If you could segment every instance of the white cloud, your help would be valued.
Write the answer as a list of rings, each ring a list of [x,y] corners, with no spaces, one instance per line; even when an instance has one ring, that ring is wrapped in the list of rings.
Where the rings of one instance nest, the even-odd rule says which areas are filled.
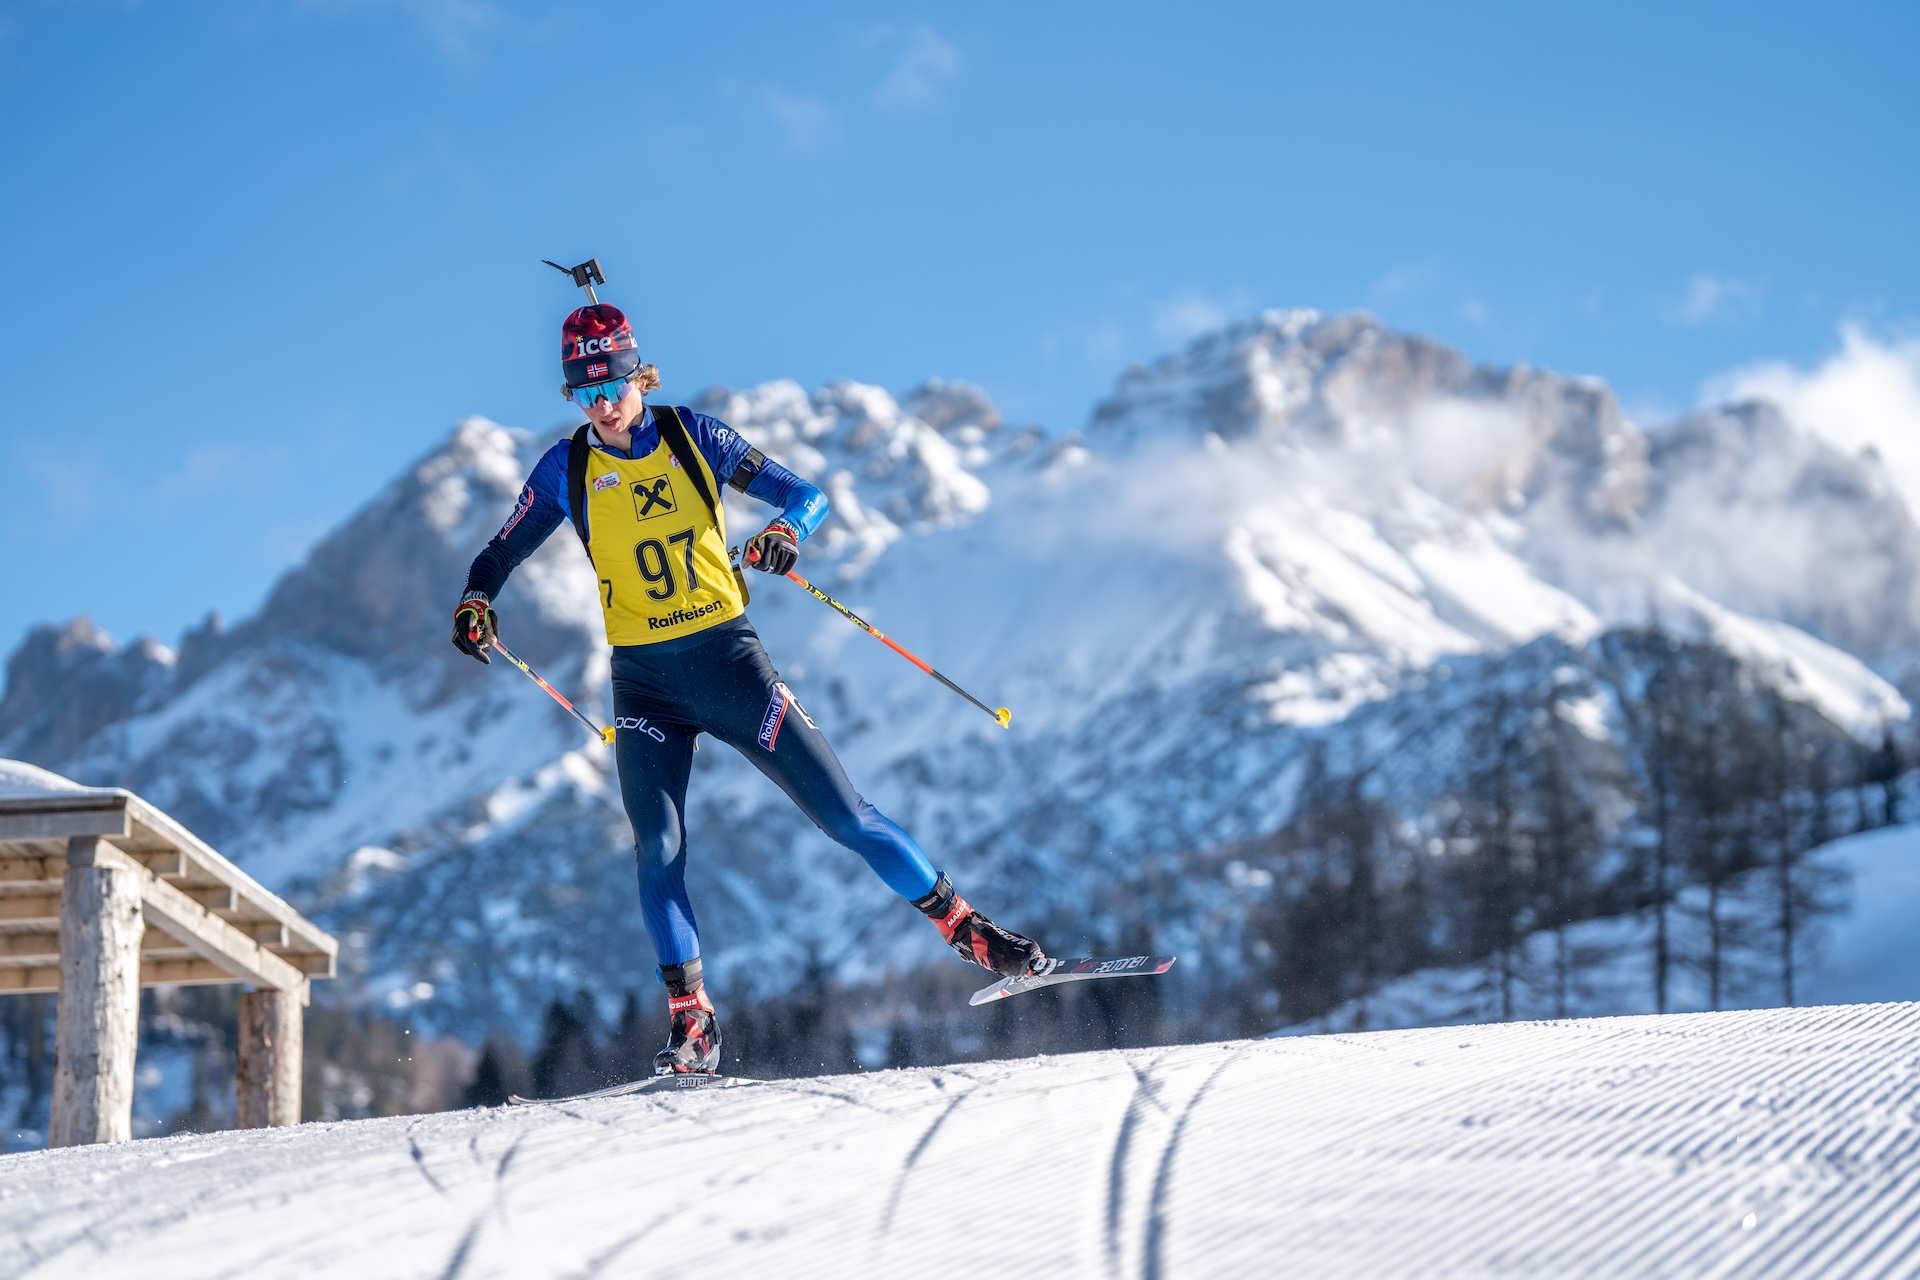
[[[1151,325],[1154,337],[1166,342],[1181,342],[1223,326],[1236,315],[1249,311],[1251,307],[1245,291],[1236,289],[1218,297],[1188,288],[1158,302],[1153,307]]]
[[[1717,318],[1726,318],[1755,311],[1760,307],[1761,287],[1753,282],[1731,277],[1722,277],[1707,273],[1696,273],[1688,279],[1683,295],[1668,309],[1669,318],[1688,325],[1698,326]]]
[[[1155,335],[1163,340],[1179,342],[1223,325],[1228,320],[1228,313],[1222,305],[1196,291],[1186,291],[1155,304],[1152,324]]]
[[[838,118],[834,109],[819,97],[805,93],[791,94],[770,85],[760,90],[761,101],[769,117],[794,150],[804,152],[816,151],[838,137]]]
[[[943,104],[947,88],[958,79],[964,64],[959,49],[928,26],[920,25],[905,33],[896,60],[874,93],[875,104],[885,111],[922,111],[935,108]]]
[[[1794,424],[1851,453],[1871,448],[1879,453],[1911,511],[1920,514],[1920,340],[1882,342],[1855,325],[1842,326],[1842,349],[1810,373],[1779,362],[1752,365],[1715,378],[1705,388],[1709,403],[1756,398],[1774,401]]]
[[[1372,295],[1379,300],[1396,299],[1425,290],[1437,281],[1437,273],[1429,266],[1406,266],[1389,270],[1375,281],[1372,287]]]

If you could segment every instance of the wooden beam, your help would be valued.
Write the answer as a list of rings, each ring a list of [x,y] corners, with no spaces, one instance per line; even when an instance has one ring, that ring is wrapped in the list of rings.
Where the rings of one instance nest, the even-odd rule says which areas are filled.
[[[37,960],[43,957],[56,961],[60,954],[60,931],[57,926],[54,931],[11,934],[0,934],[0,959],[13,960],[28,959]]]
[[[0,881],[50,886],[57,892],[65,875],[65,858],[37,856],[0,856]]]
[[[176,850],[134,852],[128,854],[154,875],[164,877],[183,877],[189,874],[190,869],[184,852]]]
[[[139,969],[140,987],[164,985],[233,985],[241,982],[225,969],[199,958],[176,955],[158,956],[142,951]],[[57,965],[36,962],[17,966],[0,966],[0,997],[21,994],[58,993],[60,973]]]
[[[77,836],[127,836],[131,832],[125,797],[115,797],[117,805],[78,809],[49,809],[0,811],[0,840],[54,839]]]
[[[290,952],[284,957],[304,975],[314,978],[332,978],[336,976],[336,957],[332,954],[308,952]]]
[[[38,893],[0,897],[0,922],[29,921],[46,921],[57,930],[59,913],[59,894]]]
[[[0,800],[0,815],[116,809],[124,810],[137,798],[129,791],[118,788],[80,788],[72,791],[13,798]]]
[[[306,978],[298,969],[254,941],[175,887],[150,876],[144,883],[144,907],[147,917],[199,955],[239,979],[259,987],[280,990],[299,990]]]
[[[140,969],[141,986],[170,985],[216,985],[237,983],[237,979],[223,967],[199,958],[175,958],[149,959],[143,958]]]
[[[0,968],[0,994],[54,993],[58,991],[60,974],[58,964]]]
[[[139,948],[144,930],[141,887],[152,877],[118,858],[100,858],[98,836],[77,836],[70,841],[58,944],[60,983],[57,1017],[55,1068],[47,1146],[58,1147],[130,1140],[134,1066],[138,1030]]]
[[[232,913],[238,911],[238,896],[233,887],[227,885],[199,886],[181,885],[183,892],[209,910],[220,913]]]
[[[276,921],[254,921],[250,922],[236,922],[234,926],[263,946],[269,948],[286,948],[289,943],[289,933],[286,926]]]

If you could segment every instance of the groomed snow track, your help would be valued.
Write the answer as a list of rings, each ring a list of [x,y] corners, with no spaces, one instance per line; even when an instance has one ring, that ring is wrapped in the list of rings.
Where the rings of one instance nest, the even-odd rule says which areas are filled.
[[[945,1274],[1043,1276],[1467,1275],[1910,1276],[1920,1273],[1920,1003],[1432,1029],[1226,1043],[789,1081],[749,1088],[198,1136],[0,1158],[0,1276],[533,1276]]]

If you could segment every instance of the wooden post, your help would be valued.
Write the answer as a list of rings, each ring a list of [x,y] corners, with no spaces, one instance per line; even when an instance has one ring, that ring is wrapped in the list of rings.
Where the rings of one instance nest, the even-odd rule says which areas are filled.
[[[143,934],[142,881],[147,873],[92,836],[75,836],[68,840],[68,865],[64,874],[59,933],[60,983],[57,1010],[56,1055],[48,1145],[54,1147],[130,1140],[139,1003],[140,950]]]
[[[237,1127],[244,1129],[296,1125],[300,1120],[302,1093],[304,991],[266,989],[244,992],[240,999],[238,1050],[236,1075]]]

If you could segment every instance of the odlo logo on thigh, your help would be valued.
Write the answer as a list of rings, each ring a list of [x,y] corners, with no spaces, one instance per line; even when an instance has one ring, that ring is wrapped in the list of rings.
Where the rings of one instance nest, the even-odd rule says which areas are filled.
[[[614,723],[616,729],[635,730],[642,732],[664,744],[666,740],[664,733],[656,727],[650,725],[645,718],[616,717]]]

